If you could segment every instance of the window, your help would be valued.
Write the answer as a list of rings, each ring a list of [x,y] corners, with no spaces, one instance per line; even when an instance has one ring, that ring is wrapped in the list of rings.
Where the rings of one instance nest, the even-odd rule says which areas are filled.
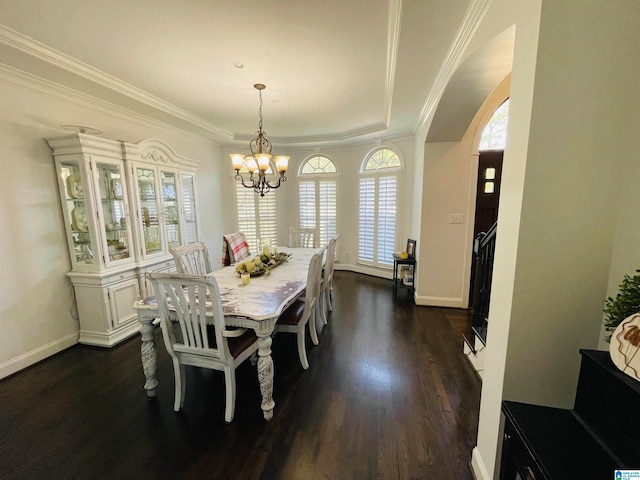
[[[277,223],[276,200],[275,192],[270,192],[263,197],[256,193],[253,189],[244,187],[240,181],[234,180],[236,183],[235,187],[236,191],[236,203],[238,227],[238,231],[244,233],[252,253],[259,251],[259,242],[270,241],[273,246],[277,243]],[[240,172],[244,174],[248,174],[248,170],[244,161]],[[272,164],[266,173],[275,177],[273,165]]]
[[[359,234],[358,261],[376,266],[390,266],[394,263],[392,256],[395,248],[396,230],[396,222],[398,210],[398,198],[401,163],[399,157],[392,149],[382,148],[373,152],[365,159],[359,183]]]
[[[509,98],[506,101],[502,103],[494,113],[485,127],[482,134],[479,149],[480,151],[489,150],[504,150],[507,138],[507,128],[509,112]]]
[[[319,244],[326,245],[331,237],[337,233],[337,209],[338,173],[335,163],[328,157],[321,155],[313,155],[305,160],[300,167],[298,188],[299,194],[299,226],[303,228],[318,228]]]

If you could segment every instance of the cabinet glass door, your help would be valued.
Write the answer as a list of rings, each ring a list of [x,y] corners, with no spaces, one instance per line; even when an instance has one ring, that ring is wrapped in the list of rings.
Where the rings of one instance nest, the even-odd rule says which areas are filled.
[[[182,200],[183,212],[185,223],[185,239],[186,243],[192,243],[198,241],[198,231],[196,205],[195,190],[195,174],[182,174]]]
[[[164,210],[166,238],[169,247],[176,247],[181,245],[181,234],[179,208],[177,193],[176,175],[174,172],[162,171],[161,174],[162,200]]]
[[[143,236],[144,248],[147,255],[163,251],[159,220],[159,206],[156,188],[156,177],[154,169],[140,168],[136,168],[136,175],[138,188],[141,222]]]
[[[66,211],[66,218],[71,229],[70,242],[74,255],[74,264],[94,264],[94,248],[89,230],[87,203],[85,197],[85,185],[79,164],[76,162],[61,162],[59,172],[61,179],[64,192],[64,204]]]
[[[96,163],[99,195],[102,213],[102,228],[105,233],[106,245],[106,255],[108,263],[131,258],[132,249],[131,236],[126,216],[124,175],[121,166],[117,164],[103,163]]]

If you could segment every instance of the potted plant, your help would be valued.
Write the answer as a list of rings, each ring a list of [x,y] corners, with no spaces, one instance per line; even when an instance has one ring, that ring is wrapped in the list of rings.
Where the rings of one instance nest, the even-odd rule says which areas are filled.
[[[632,276],[625,274],[623,281],[619,286],[619,292],[615,298],[609,297],[606,299],[604,308],[605,318],[604,322],[605,330],[610,333],[606,340],[610,342],[612,334],[620,323],[626,318],[636,313],[640,312],[640,269],[636,269],[636,275]]]

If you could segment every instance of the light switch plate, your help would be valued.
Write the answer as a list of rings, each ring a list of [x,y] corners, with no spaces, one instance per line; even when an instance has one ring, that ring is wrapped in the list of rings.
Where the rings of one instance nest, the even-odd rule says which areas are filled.
[[[449,219],[449,223],[452,224],[463,224],[464,222],[464,214],[450,214]]]

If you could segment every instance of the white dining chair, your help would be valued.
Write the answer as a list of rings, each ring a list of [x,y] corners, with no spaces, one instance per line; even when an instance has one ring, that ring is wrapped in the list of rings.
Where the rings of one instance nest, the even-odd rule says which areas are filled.
[[[154,272],[149,274],[156,292],[164,343],[173,363],[175,386],[174,410],[179,411],[184,406],[186,381],[185,374],[185,365],[224,371],[226,399],[224,419],[228,423],[233,420],[235,408],[236,390],[235,369],[258,349],[257,338],[253,330],[226,330],[219,289],[214,276],[195,276]],[[178,338],[174,332],[173,321],[177,322]]]
[[[289,241],[288,246],[292,248],[304,247],[305,248],[314,248],[316,245],[316,228],[303,228],[291,227],[289,230]]]
[[[169,250],[174,259],[176,267],[177,273],[191,275],[204,275],[212,272],[212,268],[209,254],[206,245],[202,242],[195,242],[182,246],[174,247],[170,247]]]
[[[320,298],[319,305],[320,303],[321,320],[325,326],[328,322],[328,313],[333,310],[332,299],[333,281],[335,257],[336,245],[340,235],[337,235],[330,239],[327,245],[327,249],[326,258],[322,275]]]
[[[316,325],[316,316],[318,311],[320,290],[321,273],[323,258],[323,252],[313,254],[310,263],[308,272],[306,289],[303,297],[296,301],[285,310],[280,316],[275,326],[275,332],[295,333],[297,336],[297,342],[299,357],[302,366],[306,371],[309,367],[306,351],[306,329],[308,324],[313,344],[318,344]]]

